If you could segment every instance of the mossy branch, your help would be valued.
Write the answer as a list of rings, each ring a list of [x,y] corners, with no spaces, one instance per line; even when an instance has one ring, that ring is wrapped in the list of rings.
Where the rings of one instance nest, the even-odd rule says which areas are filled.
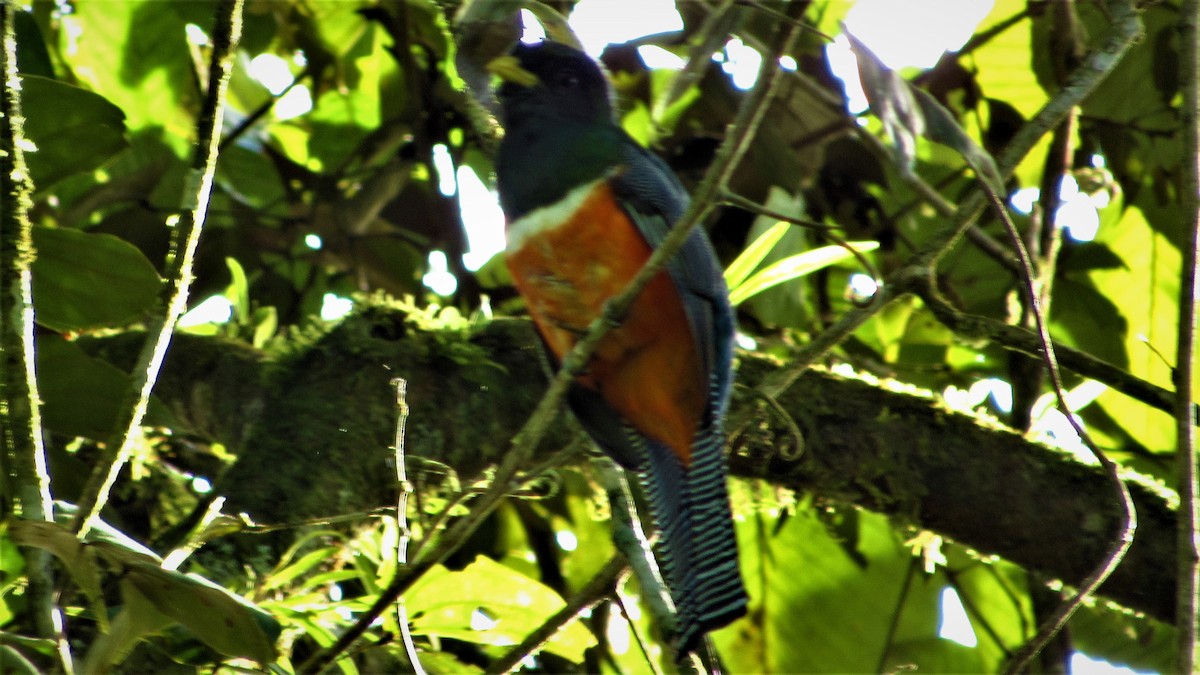
[[[16,64],[15,3],[4,0],[0,4],[0,124],[0,418],[3,422],[3,500],[0,512],[34,520],[53,520],[52,500],[43,436],[38,388],[35,372],[35,339],[31,268],[36,255],[29,216],[33,187],[24,159],[20,83]],[[42,550],[24,549],[29,587],[27,595],[35,629],[41,637],[54,638],[60,633],[54,622],[53,583],[49,554]],[[69,652],[61,650],[63,660],[69,659]]]

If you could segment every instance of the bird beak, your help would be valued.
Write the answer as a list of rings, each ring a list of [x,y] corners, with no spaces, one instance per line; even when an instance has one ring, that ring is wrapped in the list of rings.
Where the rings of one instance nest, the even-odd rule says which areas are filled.
[[[486,67],[488,71],[497,76],[505,82],[511,83],[525,87],[532,87],[541,83],[538,77],[521,66],[518,58],[511,55],[505,55],[496,58],[489,62]]]

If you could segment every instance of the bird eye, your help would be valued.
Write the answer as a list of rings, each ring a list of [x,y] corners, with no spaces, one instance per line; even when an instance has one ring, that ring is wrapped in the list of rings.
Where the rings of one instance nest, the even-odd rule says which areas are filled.
[[[575,88],[579,86],[580,80],[576,74],[568,71],[559,74],[558,81],[559,86],[566,88]]]

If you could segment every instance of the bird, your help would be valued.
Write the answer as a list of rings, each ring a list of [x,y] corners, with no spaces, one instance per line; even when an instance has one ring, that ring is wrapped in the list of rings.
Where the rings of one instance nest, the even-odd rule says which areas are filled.
[[[653,277],[618,324],[606,334],[565,395],[570,409],[599,448],[636,476],[644,492],[657,537],[654,553],[677,615],[671,644],[681,658],[702,648],[706,634],[745,614],[748,598],[738,565],[738,551],[728,494],[723,425],[733,379],[734,317],[719,261],[703,229],[694,228],[677,255]],[[552,360],[559,364],[603,312],[606,301],[623,290],[686,210],[690,196],[664,162],[634,140],[615,122],[612,92],[602,68],[588,55],[563,43],[546,41],[519,45],[488,64],[501,81],[497,89],[504,134],[495,159],[497,190],[506,221],[505,263]]]

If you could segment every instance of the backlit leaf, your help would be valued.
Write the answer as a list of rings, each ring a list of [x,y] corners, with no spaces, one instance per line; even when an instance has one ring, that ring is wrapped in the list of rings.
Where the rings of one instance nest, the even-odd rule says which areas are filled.
[[[422,577],[405,596],[414,633],[450,637],[475,643],[495,645],[515,645],[566,604],[559,595],[541,583],[488,558],[481,556],[461,571],[449,571],[439,567]],[[590,633],[576,622],[567,626],[546,644],[546,650],[576,662],[582,661],[583,651],[595,642]],[[479,618],[472,620],[477,611],[486,617],[482,626]]]
[[[36,145],[36,151],[25,153],[26,160],[36,187],[42,191],[68,176],[95,169],[128,145],[125,135],[125,117],[122,111],[100,95],[59,81],[25,74],[21,79],[21,98],[25,120],[24,129],[26,137]]]
[[[730,292],[730,301],[735,306],[756,294],[779,284],[802,277],[818,270],[855,257],[852,252],[840,246],[825,246],[810,251],[785,258],[756,273]],[[860,253],[873,251],[879,247],[878,242],[863,242],[849,242],[849,246]]]

